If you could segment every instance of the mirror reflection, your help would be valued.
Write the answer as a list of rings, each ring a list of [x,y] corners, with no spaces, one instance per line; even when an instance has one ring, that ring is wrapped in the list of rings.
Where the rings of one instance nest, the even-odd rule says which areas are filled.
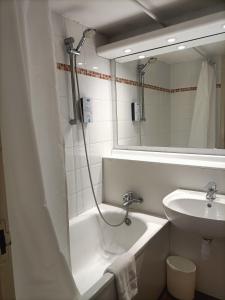
[[[118,145],[127,146],[139,146],[185,148],[225,148],[224,139],[224,131],[225,123],[224,119],[225,101],[225,41],[223,41],[198,47],[186,49],[184,47],[176,52],[172,52],[151,57],[146,57],[140,54],[137,60],[122,63],[116,62],[116,83],[117,105],[118,139]]]

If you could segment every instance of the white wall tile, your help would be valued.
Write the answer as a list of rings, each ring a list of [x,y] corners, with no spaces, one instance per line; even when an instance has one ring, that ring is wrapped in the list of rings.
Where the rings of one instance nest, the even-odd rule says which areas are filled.
[[[74,170],[74,155],[73,148],[65,148],[65,163],[66,171],[69,172]]]
[[[108,80],[99,79],[94,77],[89,77],[84,75],[80,75],[79,78],[80,87],[80,91],[81,97],[89,97],[94,99],[98,99],[111,101],[111,82]]]
[[[73,116],[70,73],[60,70],[56,70],[57,80],[58,101],[61,127],[64,134],[65,146],[65,157],[67,181],[69,216],[71,218],[94,206],[93,196],[91,191],[84,148],[83,136],[80,124],[70,126],[69,121]],[[93,102],[93,123],[85,125],[85,133],[94,186],[98,200],[101,201],[102,197],[102,156],[110,154],[112,147],[113,134],[112,133],[112,113],[111,82],[109,81],[79,74],[80,92],[81,97],[90,97]],[[76,44],[81,38],[85,26],[53,13],[53,28],[54,36],[55,58],[56,62],[68,64],[68,56],[65,52],[64,45],[64,38],[70,36],[74,37]],[[97,72],[110,74],[110,64],[108,60],[98,57],[96,53],[94,37],[86,40],[82,48],[81,54],[77,60],[83,62],[82,68],[84,68],[92,70],[93,66],[98,66]]]
[[[92,99],[93,115],[93,122],[106,121],[112,121],[112,103],[109,101],[104,100]]]
[[[68,195],[68,210],[70,220],[72,218],[78,214],[77,203],[77,199],[76,194],[71,194],[73,195]]]
[[[87,166],[87,164],[85,150],[84,146],[78,146],[75,145],[74,149],[73,147],[73,154],[75,169],[79,169]],[[87,148],[88,154],[89,156],[89,144],[87,144]]]
[[[90,123],[89,126],[89,133],[90,143],[95,143],[108,141],[112,141],[113,132],[111,131],[113,130],[111,121],[106,121],[104,122],[100,122]]]
[[[69,171],[71,172],[66,172],[67,182],[67,192],[69,196],[73,195],[76,191],[76,186],[75,175],[74,171]]]
[[[91,165],[94,165],[102,163],[102,157],[107,156],[108,156],[112,153],[111,152],[113,146],[112,141],[108,141],[110,142],[102,142],[98,143],[90,144],[90,149],[89,153],[90,161]]]

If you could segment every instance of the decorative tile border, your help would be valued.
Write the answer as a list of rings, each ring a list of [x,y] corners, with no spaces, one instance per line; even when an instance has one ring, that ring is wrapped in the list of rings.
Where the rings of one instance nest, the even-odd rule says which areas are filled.
[[[79,74],[80,74],[96,78],[107,80],[111,80],[113,76],[102,73],[85,69],[83,68],[77,68],[78,75]],[[69,71],[70,73],[70,66],[66,64],[58,63],[57,64],[57,69],[65,71]]]
[[[192,91],[196,91],[197,87],[195,86],[187,87],[172,89],[162,87],[148,84],[144,84],[144,88],[170,93],[187,92]],[[77,68],[78,75],[79,74],[80,74],[88,76],[105,80],[112,80],[112,76],[110,75],[82,68]],[[130,80],[125,78],[117,77],[116,78],[116,82],[134,86],[139,86],[139,85],[138,81]],[[57,64],[57,69],[70,72],[70,66],[66,64],[58,63]],[[217,88],[221,88],[221,83],[217,83],[216,86]]]

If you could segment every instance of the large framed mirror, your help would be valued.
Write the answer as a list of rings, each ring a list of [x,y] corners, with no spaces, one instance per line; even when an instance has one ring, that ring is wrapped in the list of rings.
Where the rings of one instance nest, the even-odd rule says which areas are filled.
[[[225,141],[225,34],[219,37],[217,36],[199,40],[197,46],[191,42],[183,43],[149,51],[130,56],[119,58],[114,60],[116,107],[117,125],[116,133],[117,143],[116,148],[161,151],[212,154],[225,155]]]

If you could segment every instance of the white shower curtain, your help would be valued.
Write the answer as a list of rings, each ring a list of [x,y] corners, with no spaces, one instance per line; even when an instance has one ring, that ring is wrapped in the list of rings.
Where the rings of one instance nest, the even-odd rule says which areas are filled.
[[[215,148],[216,138],[216,79],[216,75],[214,66],[206,61],[203,61],[198,82],[193,115],[190,133],[189,140],[189,147],[194,148]]]
[[[0,0],[0,39],[1,43],[0,56],[0,124],[5,176],[10,229],[11,231],[14,280],[17,300],[70,300],[78,298],[78,293],[68,266],[69,254],[67,211],[63,149],[63,139],[59,125],[56,95],[55,76],[54,72],[55,64],[53,56],[52,38],[48,5],[48,1],[38,0]]]

